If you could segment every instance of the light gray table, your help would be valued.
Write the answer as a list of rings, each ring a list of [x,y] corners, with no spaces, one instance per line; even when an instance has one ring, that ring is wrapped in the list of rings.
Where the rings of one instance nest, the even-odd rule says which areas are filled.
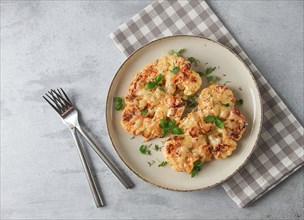
[[[74,219],[103,218],[101,219],[134,218],[180,219],[189,218],[243,219],[270,218],[303,218],[303,168],[298,171],[262,198],[246,209],[239,209],[220,186],[210,189],[196,192],[180,193],[164,190],[144,182],[128,170],[119,159],[109,141],[105,124],[105,98],[110,82],[116,71],[125,58],[108,36],[118,25],[127,20],[147,5],[150,1],[21,1],[12,2],[1,1],[1,218],[6,219],[28,218],[32,219],[53,218]],[[243,47],[252,60],[303,125],[303,1],[211,1],[210,5]],[[110,172],[91,149],[89,151],[107,206],[103,208],[96,209],[70,133],[61,122],[58,116],[44,101],[41,96],[47,89],[63,86],[72,96],[82,113],[82,118],[88,129],[137,185],[133,190],[126,190]]]

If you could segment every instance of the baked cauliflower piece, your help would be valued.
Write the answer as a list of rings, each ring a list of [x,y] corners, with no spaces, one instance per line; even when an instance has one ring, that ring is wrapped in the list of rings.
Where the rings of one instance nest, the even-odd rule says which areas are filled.
[[[157,137],[161,137],[161,128],[159,124],[160,120],[168,118],[174,119],[176,123],[179,123],[186,106],[186,104],[183,98],[195,94],[202,84],[201,76],[191,69],[191,63],[183,58],[175,55],[170,56],[165,56],[148,65],[140,72],[135,75],[128,89],[127,95],[124,100],[126,104],[122,114],[121,124],[125,131],[133,135],[143,135],[146,141]]]
[[[203,162],[209,161],[212,158],[219,159],[223,159],[231,155],[236,148],[237,144],[236,141],[240,139],[245,131],[246,125],[245,117],[240,113],[239,109],[235,108],[235,104],[236,100],[232,90],[225,86],[219,85],[212,85],[202,90],[197,100],[198,104],[198,108],[192,111],[180,121],[179,127],[184,131],[184,135],[180,136],[173,136],[165,142],[163,153],[169,164],[175,170],[189,173],[193,168],[195,162],[199,160]]]

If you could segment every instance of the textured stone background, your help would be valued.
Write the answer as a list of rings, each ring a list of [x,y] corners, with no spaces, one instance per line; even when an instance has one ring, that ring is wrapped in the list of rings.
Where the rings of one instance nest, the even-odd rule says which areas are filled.
[[[128,170],[118,158],[110,143],[105,126],[105,98],[111,79],[125,58],[108,36],[118,25],[127,20],[147,5],[148,1],[1,1],[1,218],[6,219],[29,218],[75,219],[100,218],[104,219],[131,218],[182,219],[189,218],[224,219],[254,219],[303,218],[303,168],[297,172],[248,208],[239,209],[220,186],[210,189],[196,192],[182,193],[167,191],[144,182]],[[209,1],[210,5],[238,41],[255,64],[298,119],[303,123],[303,1]],[[46,90],[60,86],[66,88],[72,96],[82,113],[82,118],[87,128],[137,185],[133,190],[126,190],[108,170],[98,157],[90,149],[89,153],[95,167],[95,171],[107,204],[104,208],[96,209],[70,133],[60,121],[58,116],[44,101],[41,96]]]

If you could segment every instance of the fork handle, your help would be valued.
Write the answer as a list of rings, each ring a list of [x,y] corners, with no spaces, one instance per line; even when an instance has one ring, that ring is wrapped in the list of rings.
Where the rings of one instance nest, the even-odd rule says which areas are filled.
[[[89,137],[85,131],[79,126],[75,126],[84,137],[94,150],[104,162],[110,169],[120,181],[127,189],[131,188],[134,186],[132,182],[125,176],[121,173],[121,172],[116,166],[109,158],[108,156],[103,153],[93,139]]]
[[[80,158],[82,164],[84,168],[85,173],[88,180],[91,191],[93,195],[94,200],[97,208],[103,206],[104,206],[104,204],[101,195],[100,195],[95,181],[88,163],[88,158],[85,152],[81,146],[76,132],[76,128],[74,127],[75,128],[71,128],[71,131],[76,144],[77,148]]]

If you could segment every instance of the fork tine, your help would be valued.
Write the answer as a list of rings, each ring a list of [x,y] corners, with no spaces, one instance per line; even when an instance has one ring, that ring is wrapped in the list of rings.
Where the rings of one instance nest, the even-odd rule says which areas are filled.
[[[60,88],[63,93],[64,94],[66,99],[72,104],[72,103],[62,88]]]
[[[62,97],[62,95],[58,93],[54,90],[51,91],[57,95],[57,99],[61,102],[64,108],[68,108],[73,107],[71,103],[64,99],[64,97]],[[64,102],[63,104],[61,101],[61,100]]]
[[[51,92],[47,92],[52,96],[50,96],[46,93],[45,95],[50,99],[51,99],[56,106],[58,110],[59,111],[61,112],[65,109],[62,107],[62,103],[60,103],[60,106],[57,99],[58,98],[54,97],[54,96]]]
[[[51,106],[60,116],[60,111],[46,98],[44,97],[46,96],[42,96]],[[46,93],[46,95],[47,95],[47,94]]]
[[[52,96],[54,97],[56,101],[58,101],[62,107],[63,111],[69,108],[68,102],[67,104],[60,94],[58,94],[55,90],[51,89]]]

